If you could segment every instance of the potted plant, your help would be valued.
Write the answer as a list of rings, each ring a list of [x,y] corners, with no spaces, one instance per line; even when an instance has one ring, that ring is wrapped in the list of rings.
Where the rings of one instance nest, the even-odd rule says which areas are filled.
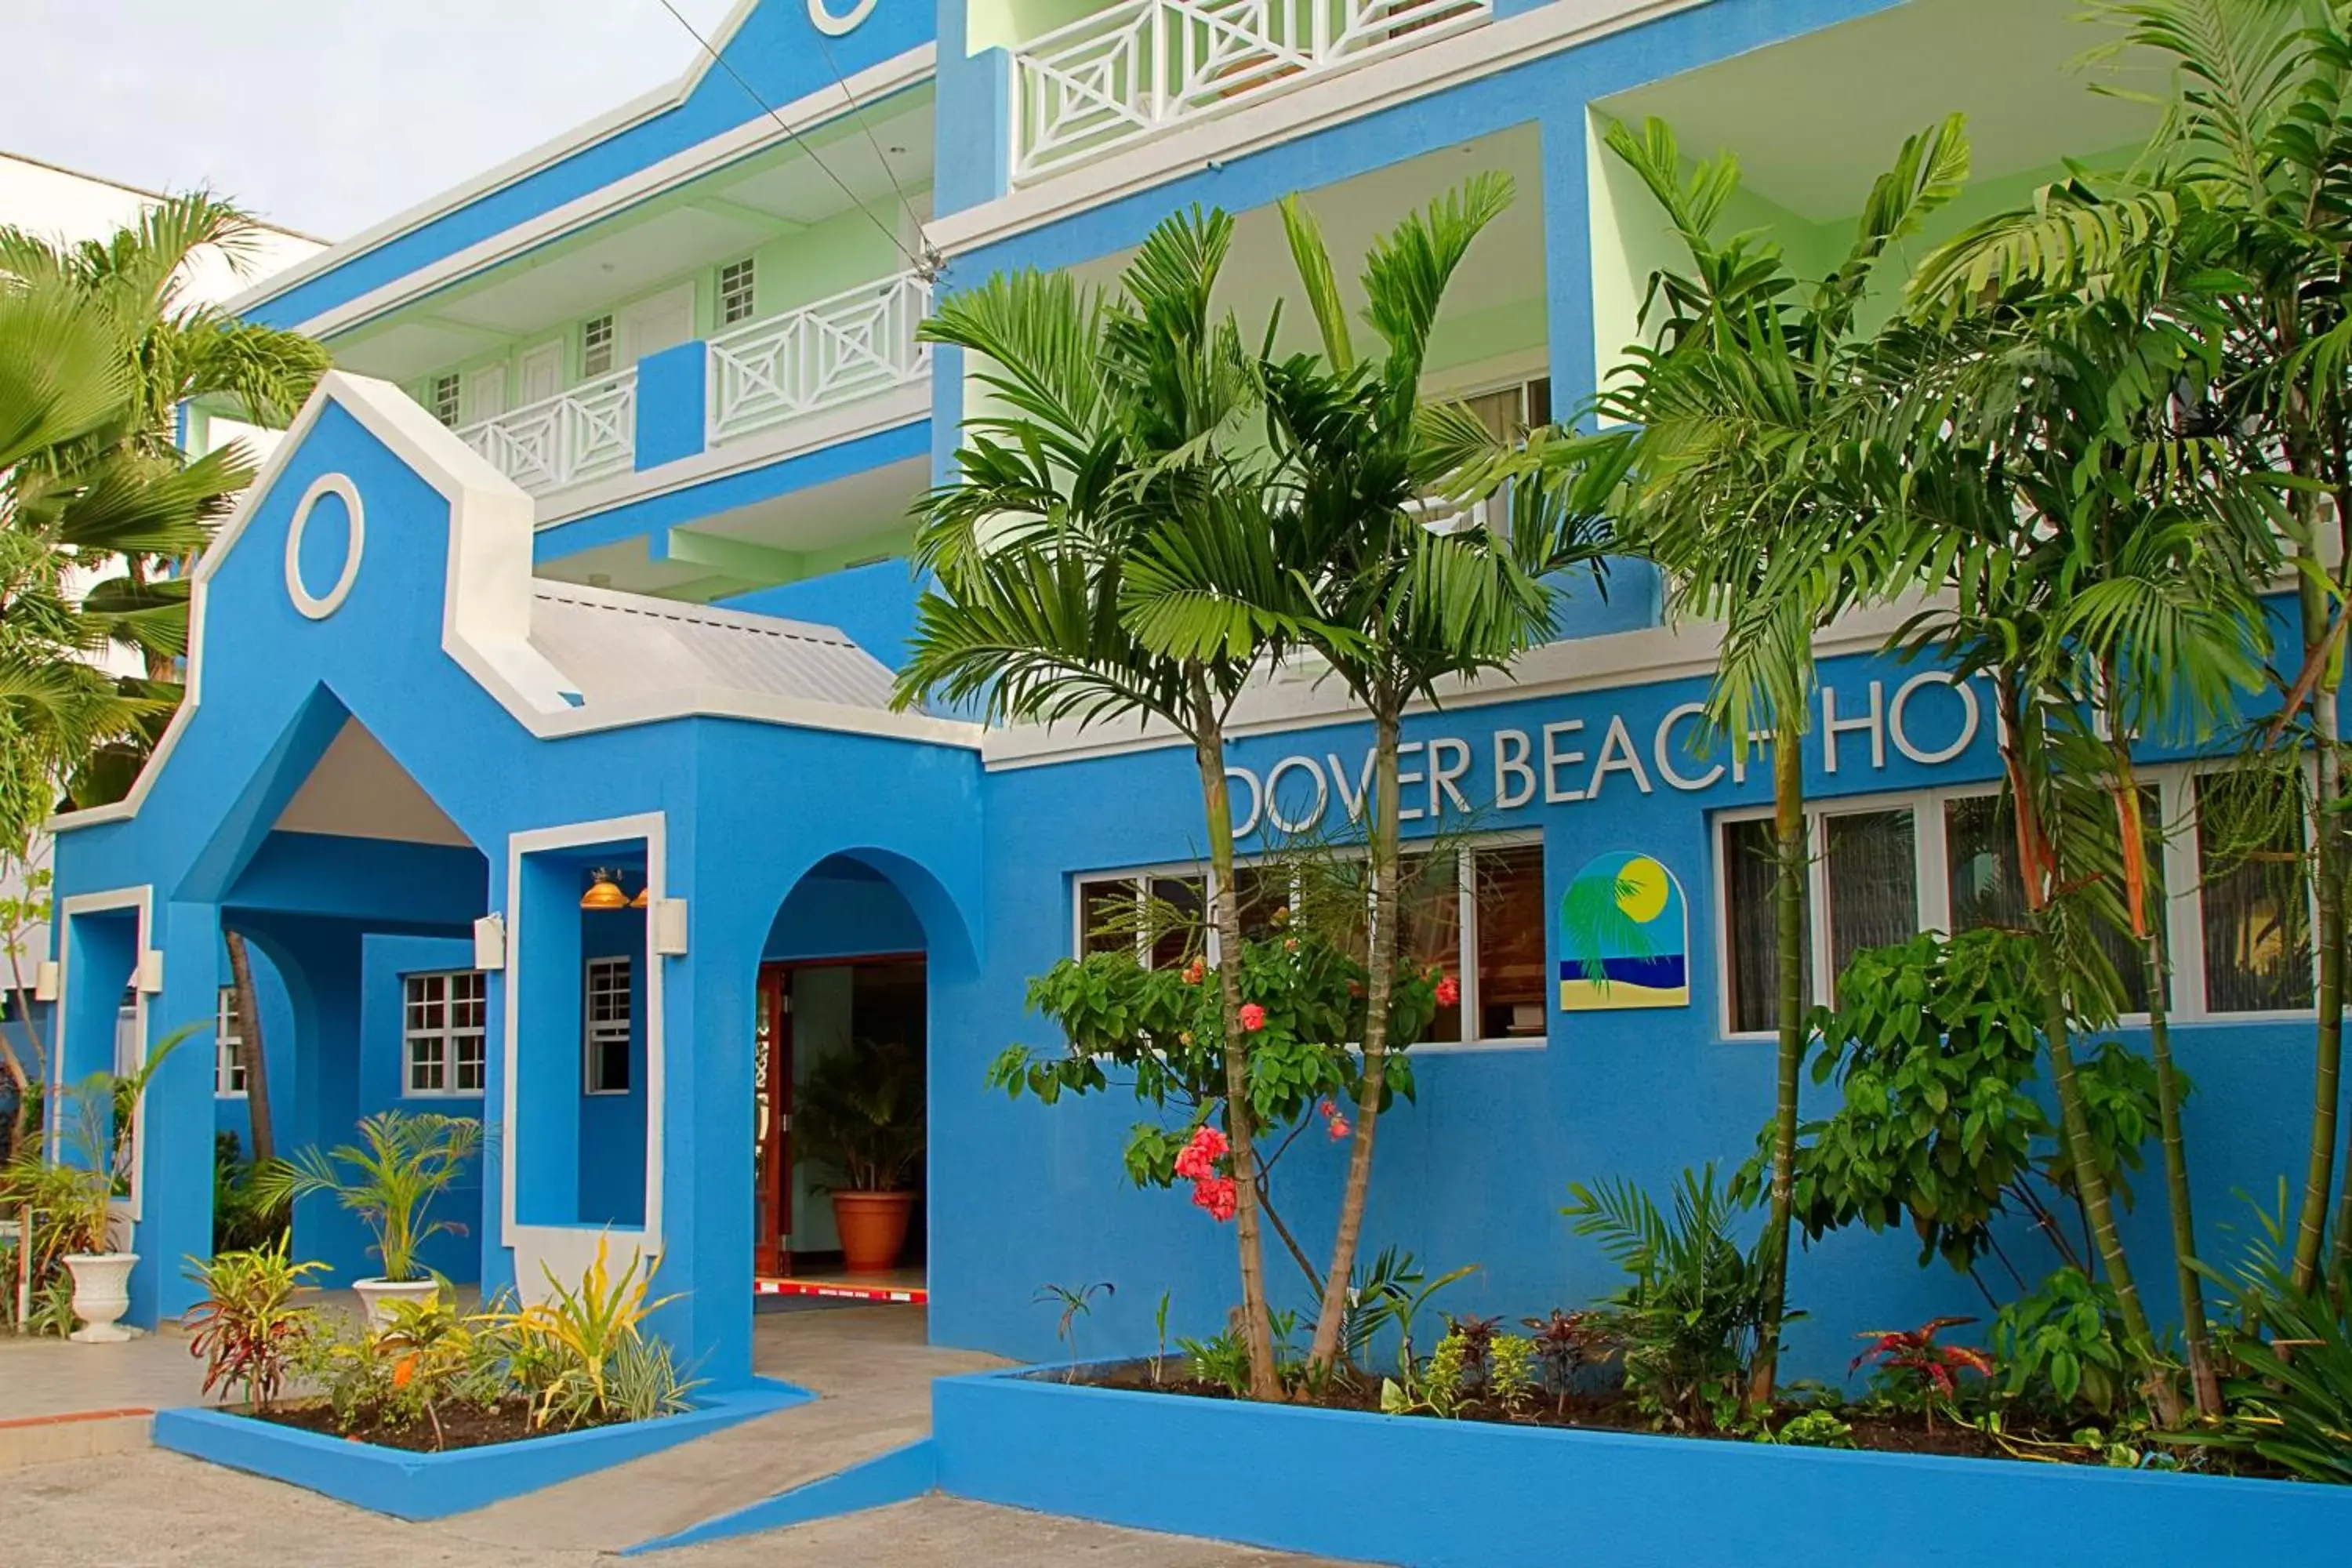
[[[822,1058],[796,1090],[793,1130],[800,1157],[833,1173],[830,1194],[847,1268],[852,1272],[882,1272],[893,1267],[905,1240],[913,1194],[909,1183],[924,1151],[924,1077],[919,1054],[903,1043],[857,1039],[844,1049]]]
[[[182,1026],[152,1047],[138,1070],[126,1076],[98,1072],[65,1089],[56,1100],[54,1136],[21,1150],[0,1175],[0,1197],[30,1214],[34,1221],[33,1263],[37,1273],[60,1264],[70,1276],[73,1316],[79,1324],[68,1337],[82,1343],[121,1342],[134,1333],[119,1323],[129,1305],[128,1281],[139,1255],[112,1245],[118,1233],[114,1200],[129,1195],[135,1177],[136,1122],[148,1085],[169,1054],[200,1026]],[[128,1223],[119,1228],[128,1240]]]
[[[394,1110],[370,1115],[359,1123],[360,1144],[340,1146],[326,1153],[310,1147],[267,1168],[256,1180],[257,1197],[270,1206],[313,1195],[329,1195],[360,1218],[375,1238],[371,1251],[383,1261],[383,1276],[352,1282],[372,1325],[389,1325],[394,1302],[428,1302],[437,1296],[443,1281],[421,1268],[416,1260],[420,1245],[436,1233],[466,1234],[458,1222],[427,1217],[432,1202],[461,1175],[483,1140],[482,1123],[475,1119]]]

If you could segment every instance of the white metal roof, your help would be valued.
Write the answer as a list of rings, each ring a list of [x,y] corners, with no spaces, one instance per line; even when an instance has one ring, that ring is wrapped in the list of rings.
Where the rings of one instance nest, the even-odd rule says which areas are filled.
[[[530,640],[590,707],[687,690],[720,690],[812,700],[877,710],[887,710],[893,679],[891,671],[838,628],[764,616],[719,610],[610,590],[535,580]]]

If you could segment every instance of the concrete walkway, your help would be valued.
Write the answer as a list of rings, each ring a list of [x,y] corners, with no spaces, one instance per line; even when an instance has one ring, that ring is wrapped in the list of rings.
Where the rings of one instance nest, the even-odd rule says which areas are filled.
[[[760,1418],[667,1451],[444,1521],[445,1529],[480,1543],[616,1551],[688,1528],[929,1435],[929,1384],[934,1377],[1005,1364],[994,1357],[928,1346],[924,1308],[878,1304],[767,1315],[754,1321],[754,1371],[810,1389],[821,1396],[814,1403]]]
[[[265,1480],[151,1448],[95,1463],[48,1464],[0,1473],[0,1516],[6,1520],[8,1568],[247,1568],[270,1563],[333,1568],[618,1568],[623,1561],[660,1568],[954,1568],[1012,1563],[1025,1568],[1319,1568],[1314,1560],[1276,1555],[1224,1543],[1128,1531],[935,1497],[781,1531],[622,1561],[578,1547],[488,1544],[466,1538],[464,1518],[426,1524],[406,1524]]]

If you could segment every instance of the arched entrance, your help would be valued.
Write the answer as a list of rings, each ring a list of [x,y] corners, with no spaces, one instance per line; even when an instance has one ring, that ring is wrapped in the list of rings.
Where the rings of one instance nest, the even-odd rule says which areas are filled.
[[[755,1292],[779,1301],[825,1298],[921,1303],[928,1300],[924,1064],[928,1060],[935,967],[956,978],[971,965],[960,921],[929,873],[893,854],[860,851],[832,854],[811,867],[783,899],[763,945],[759,967],[753,1065]],[[908,1222],[903,1242],[887,1255],[843,1235],[863,1209],[904,1206]],[[897,1204],[866,1194],[903,1192]]]

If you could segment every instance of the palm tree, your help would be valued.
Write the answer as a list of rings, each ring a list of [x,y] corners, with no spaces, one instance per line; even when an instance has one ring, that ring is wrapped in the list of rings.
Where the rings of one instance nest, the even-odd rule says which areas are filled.
[[[1196,211],[1165,219],[1146,240],[1114,296],[1038,271],[1000,276],[943,301],[923,335],[971,353],[992,404],[967,416],[956,475],[921,503],[915,555],[931,575],[894,700],[902,708],[931,696],[996,720],[1083,723],[1121,718],[1164,722],[1190,743],[1199,774],[1214,888],[1225,1068],[1224,1112],[1236,1193],[1235,1230],[1253,1395],[1279,1397],[1261,1247],[1258,1164],[1238,974],[1242,939],[1234,886],[1234,832],[1223,752],[1226,716],[1253,672],[1293,635],[1280,607],[1292,591],[1273,553],[1261,444],[1255,442],[1255,374],[1233,318],[1213,314],[1210,299],[1234,236],[1230,216]],[[1196,585],[1181,593],[1165,585],[1179,574]],[[1138,574],[1160,585],[1139,594]]]
[[[1300,354],[1265,366],[1271,444],[1281,465],[1278,558],[1312,565],[1302,584],[1307,605],[1297,622],[1303,649],[1321,658],[1370,715],[1374,731],[1373,784],[1368,791],[1370,910],[1363,1063],[1349,1165],[1307,1365],[1310,1377],[1328,1372],[1340,1352],[1391,1054],[1390,1008],[1403,921],[1400,880],[1399,749],[1403,711],[1414,700],[1436,700],[1439,679],[1497,670],[1555,631],[1555,600],[1543,576],[1599,557],[1607,536],[1601,510],[1621,475],[1626,442],[1618,437],[1563,438],[1543,453],[1544,480],[1516,487],[1511,527],[1489,527],[1475,510],[1432,526],[1448,490],[1456,503],[1470,500],[1491,468],[1493,437],[1460,403],[1424,402],[1419,387],[1446,286],[1480,233],[1511,201],[1508,178],[1489,174],[1410,216],[1370,251],[1361,280],[1379,356],[1360,354],[1328,255],[1313,216],[1296,196],[1281,205],[1289,244],[1321,339],[1322,356]]]
[[[102,456],[114,477],[112,511],[89,504],[57,524],[53,541],[84,567],[120,563],[121,574],[89,587],[80,607],[111,642],[139,651],[145,675],[122,681],[123,693],[143,703],[143,722],[85,752],[71,784],[76,805],[97,805],[125,794],[184,693],[177,665],[187,650],[187,565],[254,474],[249,457],[235,443],[189,462],[177,447],[175,424],[180,407],[196,402],[229,402],[251,424],[281,426],[306,400],[329,362],[321,346],[299,333],[243,321],[185,295],[190,265],[210,255],[244,275],[257,259],[266,229],[235,205],[200,191],[158,200],[110,238],[65,245],[14,227],[0,227],[0,278],[64,292],[107,333],[122,365],[122,404],[106,427],[59,454],[68,463]],[[236,996],[256,1159],[275,1154],[261,1024],[243,937],[225,931]]]
[[[1835,615],[1877,587],[1865,531],[1889,457],[1867,434],[1875,399],[1865,367],[1873,344],[1855,319],[1885,252],[1960,192],[1969,156],[1958,116],[1909,139],[1870,192],[1853,246],[1833,270],[1819,280],[1800,279],[1774,244],[1748,234],[1719,240],[1715,234],[1739,178],[1729,155],[1703,162],[1685,178],[1677,140],[1663,122],[1610,126],[1606,142],[1652,192],[1692,261],[1691,274],[1658,273],[1650,297],[1666,309],[1655,345],[1635,347],[1628,380],[1603,396],[1607,412],[1642,428],[1634,482],[1622,522],[1635,547],[1664,566],[1680,613],[1723,623],[1723,641],[1707,709],[1708,730],[1741,753],[1755,736],[1768,737],[1772,759],[1778,995],[1775,1096],[1768,1225],[1763,1247],[1767,1310],[1747,1394],[1759,1409],[1771,1398],[1785,1303],[1800,1075],[1806,1042],[1807,835],[1802,752],[1817,682],[1811,639]]]
[[[2316,788],[2305,793],[2305,836],[2312,859],[2316,952],[2314,1090],[2291,1275],[2298,1289],[2319,1280],[2336,1175],[2346,984],[2347,886],[2352,868],[2340,713],[2342,658],[2352,593],[2352,394],[2343,376],[2352,341],[2352,309],[2336,281],[2352,266],[2352,237],[2337,217],[2352,204],[2352,22],[2342,7],[2282,0],[2131,0],[2095,7],[2117,27],[2111,47],[2163,57],[2177,82],[2158,136],[2136,166],[2114,180],[2074,179],[2039,194],[2032,205],[1986,222],[1944,260],[1937,292],[1999,290],[2029,280],[2046,289],[2104,290],[2146,268],[2161,281],[2207,287],[2221,353],[2209,395],[2241,466],[2284,478],[2282,520],[2294,559],[2300,615],[2300,648],[2277,680],[2288,696],[2264,742],[2284,763],[2307,745],[2315,763]],[[2352,1183],[2347,1184],[2336,1222],[2336,1256],[2352,1258]]]
[[[2183,426],[2174,385],[2210,349],[2168,302],[2124,291],[2043,294],[2027,286],[2000,295],[1924,292],[1914,296],[1919,331],[1892,330],[1910,389],[1906,578],[1948,600],[1907,626],[1901,640],[1947,658],[1958,674],[1990,673],[1999,697],[2023,893],[2037,937],[2047,994],[2044,1031],[2076,1182],[2134,1351],[2152,1364],[2156,1355],[2074,1080],[2069,1028],[2111,1023],[2126,996],[2097,928],[2126,932],[2146,997],[2173,1246],[2193,1396],[2200,1414],[2219,1415],[2221,1398],[2210,1354],[2180,1115],[2184,1088],[2171,1055],[2165,952],[2142,795],[2132,751],[2142,737],[2196,742],[2231,724],[2242,695],[2260,688],[2266,632],[2258,593],[2277,567],[2273,506],[2243,479],[2225,442]],[[1929,290],[1951,278],[1939,252],[1918,280]]]

